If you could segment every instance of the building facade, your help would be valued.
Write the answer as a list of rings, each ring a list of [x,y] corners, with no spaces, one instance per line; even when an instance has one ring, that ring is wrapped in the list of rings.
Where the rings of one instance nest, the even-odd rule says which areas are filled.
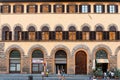
[[[103,72],[116,68],[120,69],[119,56],[120,58],[120,21],[119,23],[120,17],[120,2],[114,2],[107,0],[105,2],[89,1],[43,1],[37,1],[37,0],[33,2],[25,0],[6,0],[4,1],[0,0],[0,11],[1,9],[0,16],[0,73],[40,73],[43,71],[47,70],[51,73],[55,74],[59,70],[64,70],[68,74],[87,74],[91,73],[95,69],[102,68]]]

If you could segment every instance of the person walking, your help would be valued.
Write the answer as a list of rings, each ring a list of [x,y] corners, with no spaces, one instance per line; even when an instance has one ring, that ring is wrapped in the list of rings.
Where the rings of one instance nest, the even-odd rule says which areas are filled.
[[[62,71],[58,70],[58,74],[56,75],[58,75],[58,79],[61,80],[61,72]]]

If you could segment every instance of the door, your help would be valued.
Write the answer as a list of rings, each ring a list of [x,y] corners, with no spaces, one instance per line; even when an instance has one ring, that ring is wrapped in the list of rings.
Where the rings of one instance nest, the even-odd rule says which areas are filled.
[[[76,60],[75,65],[75,74],[87,74],[87,57],[85,52],[83,51],[79,51],[76,53],[75,60],[76,58],[75,62]]]

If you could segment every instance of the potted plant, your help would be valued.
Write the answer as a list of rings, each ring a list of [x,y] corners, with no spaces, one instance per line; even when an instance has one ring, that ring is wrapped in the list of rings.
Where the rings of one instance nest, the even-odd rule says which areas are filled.
[[[101,68],[98,68],[95,72],[95,76],[99,79],[101,79],[103,76],[103,72]]]
[[[114,75],[116,79],[119,79],[120,75],[120,70],[116,68],[114,71]]]

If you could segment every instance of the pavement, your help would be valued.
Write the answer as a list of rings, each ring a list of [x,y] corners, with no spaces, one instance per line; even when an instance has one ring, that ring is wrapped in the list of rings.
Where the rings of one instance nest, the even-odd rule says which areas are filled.
[[[0,74],[0,80],[60,80],[56,74],[52,74],[47,77],[42,77],[42,75],[40,74]],[[89,80],[90,75],[70,75],[66,74],[65,76],[65,80]]]
[[[40,74],[0,74],[0,80],[60,80],[56,74],[52,74],[47,77],[42,77],[42,75]],[[66,74],[65,76],[65,80],[90,80],[89,77],[90,79],[90,75],[70,75]],[[100,80],[106,80],[104,79],[97,79]],[[109,79],[112,80],[117,80],[115,79]],[[116,79],[119,80],[120,80],[120,79]]]

